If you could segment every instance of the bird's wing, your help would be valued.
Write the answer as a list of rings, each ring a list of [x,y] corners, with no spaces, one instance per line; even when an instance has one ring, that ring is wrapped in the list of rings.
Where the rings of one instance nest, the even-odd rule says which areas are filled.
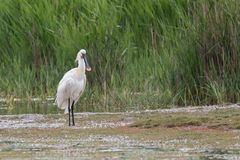
[[[72,78],[63,78],[60,82],[57,89],[56,100],[55,100],[57,104],[60,109],[64,109],[68,107],[68,99],[70,98],[71,94],[71,89],[73,85],[74,81]]]
[[[77,102],[79,98],[82,94],[85,88],[86,82],[86,75],[84,74],[77,78],[75,73],[74,75],[75,69],[73,69],[67,72],[59,83],[56,96],[56,100],[55,101],[60,109],[64,109],[68,108],[68,100],[70,97],[70,103],[71,105],[73,101]]]
[[[69,94],[71,98],[70,99],[70,104],[72,104],[73,100],[76,105],[76,103],[79,99],[83,92],[85,88],[86,82],[86,77],[85,79],[81,79],[80,81],[75,80],[75,78],[72,82],[68,82],[68,83],[67,87],[71,89],[71,93],[67,93]],[[66,100],[61,104],[63,105],[61,105],[63,109],[65,108],[64,114],[65,112],[65,114],[68,113],[68,99],[64,99]]]

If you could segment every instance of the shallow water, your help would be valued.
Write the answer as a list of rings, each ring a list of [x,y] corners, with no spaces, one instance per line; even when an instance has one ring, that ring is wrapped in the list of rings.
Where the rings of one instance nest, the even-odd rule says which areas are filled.
[[[92,159],[146,159],[171,159],[175,160],[184,159],[229,159],[231,160],[240,159],[240,131],[236,130],[187,130],[176,128],[152,128],[148,129],[129,127],[138,112],[126,113],[75,113],[76,126],[72,127],[68,127],[68,117],[53,104],[53,100],[47,101],[33,101],[30,103],[16,101],[10,105],[5,102],[1,102],[0,109],[0,159]],[[156,112],[162,112],[166,110],[159,110]]]
[[[62,113],[62,111],[58,109],[56,105],[54,103],[54,98],[50,98],[42,100],[43,99],[37,98],[33,98],[29,100],[23,99],[14,99],[10,100],[2,98],[0,98],[0,115],[5,115],[25,114],[34,114],[32,113],[41,114],[47,114],[51,113],[53,114]]]

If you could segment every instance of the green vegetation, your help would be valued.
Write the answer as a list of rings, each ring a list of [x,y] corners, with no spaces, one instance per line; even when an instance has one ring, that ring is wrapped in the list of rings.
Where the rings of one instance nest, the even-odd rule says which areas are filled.
[[[87,49],[89,61],[93,70],[88,76],[88,87],[82,99],[84,110],[91,111],[103,110],[108,111],[131,110],[159,108],[168,105],[194,105],[240,101],[240,56],[239,51],[240,1],[236,0],[227,1],[223,0],[148,0],[144,1],[140,0],[131,1],[123,0],[67,0],[1,0],[0,7],[0,62],[0,96],[16,97],[49,96],[54,96],[60,79],[66,71],[75,66],[74,61],[76,54],[81,47]]]
[[[164,127],[168,128],[190,126],[194,127],[199,126],[208,128],[213,129],[240,129],[239,120],[240,122],[240,113],[239,109],[231,109],[229,110],[220,110],[212,112],[206,113],[202,112],[188,113],[175,113],[163,114],[159,113],[147,114],[145,113],[138,116],[133,124],[131,124],[131,127],[152,128],[155,127]]]

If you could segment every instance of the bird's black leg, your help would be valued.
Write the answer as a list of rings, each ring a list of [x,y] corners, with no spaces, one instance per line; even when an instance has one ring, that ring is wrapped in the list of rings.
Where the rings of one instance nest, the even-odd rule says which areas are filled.
[[[73,126],[75,126],[74,119],[74,111],[73,113],[74,107],[74,100],[71,107],[72,115],[72,122]]]
[[[68,108],[69,120],[69,126],[71,126],[70,119],[70,97],[68,100]]]

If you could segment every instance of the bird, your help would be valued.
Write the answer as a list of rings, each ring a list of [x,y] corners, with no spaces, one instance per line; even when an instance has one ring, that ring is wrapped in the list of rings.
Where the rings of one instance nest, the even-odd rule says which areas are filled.
[[[74,106],[79,99],[80,97],[83,93],[86,85],[86,80],[87,82],[85,71],[91,71],[91,68],[88,63],[87,58],[86,51],[85,49],[81,49],[77,54],[76,60],[74,60],[78,63],[78,67],[72,69],[66,72],[63,77],[60,81],[58,85],[57,90],[55,102],[60,109],[65,109],[65,114],[68,113],[69,117],[69,126],[71,126],[71,113],[72,115],[72,126],[75,126],[74,117]]]

